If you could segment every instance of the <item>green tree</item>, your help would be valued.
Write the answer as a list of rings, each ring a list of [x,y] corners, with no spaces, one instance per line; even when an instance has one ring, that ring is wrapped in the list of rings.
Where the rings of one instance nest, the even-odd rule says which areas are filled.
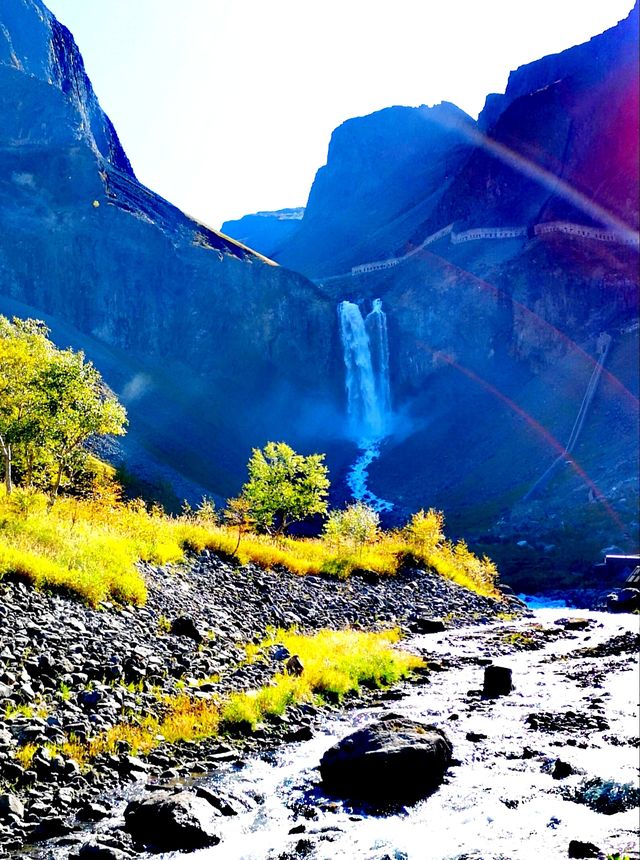
[[[250,517],[259,528],[271,534],[280,535],[292,524],[312,515],[326,513],[329,482],[327,475],[328,471],[324,463],[324,455],[316,454],[305,456],[298,454],[284,442],[270,442],[262,449],[254,449],[248,464],[249,479],[242,489],[241,498],[247,503]]]
[[[37,377],[36,382],[40,397],[41,420],[44,428],[45,444],[57,465],[52,487],[52,497],[57,496],[64,470],[70,472],[84,457],[83,444],[93,435],[121,435],[125,432],[126,416],[125,409],[105,387],[99,373],[91,362],[85,361],[83,352],[55,350],[50,360]]]
[[[26,478],[26,483],[31,485],[35,466],[54,466],[51,483],[52,499],[57,494],[65,470],[69,472],[83,463],[86,455],[83,445],[91,435],[122,434],[126,423],[126,411],[105,387],[99,373],[81,352],[58,349],[48,338],[48,330],[43,323],[33,320],[8,319],[0,315],[0,451],[4,464],[4,477],[7,494],[11,492],[13,482],[12,471],[14,461],[18,462]]]
[[[0,451],[3,461],[6,493],[11,493],[13,485],[12,471],[16,450],[22,448],[28,471],[32,468],[34,447],[41,430],[38,392],[35,381],[42,368],[49,361],[53,347],[47,337],[48,331],[42,322],[15,318],[11,321],[0,315]]]
[[[378,513],[369,506],[361,502],[357,502],[342,510],[331,511],[324,529],[324,535],[330,542],[344,540],[354,545],[361,552],[365,544],[373,542],[378,536],[380,520]]]

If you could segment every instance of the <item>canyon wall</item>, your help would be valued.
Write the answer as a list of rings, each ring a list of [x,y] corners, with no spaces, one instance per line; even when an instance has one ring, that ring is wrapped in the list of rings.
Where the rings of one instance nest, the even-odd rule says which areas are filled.
[[[275,435],[305,445],[308,409],[332,401],[337,385],[334,308],[311,282],[193,220],[137,182],[111,123],[100,108],[71,35],[38,0],[8,0],[1,5],[0,38],[0,312],[43,317],[64,343],[85,349],[130,410],[132,421],[127,445],[147,470],[172,478],[175,471],[206,489],[224,494],[238,490],[251,446]]]

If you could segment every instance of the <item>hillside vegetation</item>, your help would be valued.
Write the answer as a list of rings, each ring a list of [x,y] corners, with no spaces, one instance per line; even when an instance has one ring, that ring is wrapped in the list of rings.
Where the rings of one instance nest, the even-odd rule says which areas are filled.
[[[486,596],[499,596],[496,586],[496,568],[489,559],[475,557],[463,542],[453,543],[442,535],[443,516],[433,511],[416,515],[404,530],[378,531],[372,540],[358,546],[346,538],[322,537],[305,539],[244,533],[238,545],[238,527],[219,523],[206,505],[204,510],[171,517],[158,508],[147,509],[143,502],[61,497],[50,507],[48,497],[39,491],[16,488],[11,495],[0,494],[0,577],[13,574],[39,587],[72,592],[94,606],[105,600],[143,605],[147,596],[143,577],[136,564],[139,560],[159,564],[183,561],[186,553],[208,550],[235,558],[240,565],[252,562],[266,568],[281,565],[298,574],[329,574],[343,577],[359,570],[369,570],[381,575],[394,575],[402,565],[429,567],[449,579]]]
[[[444,538],[442,514],[433,510],[417,512],[403,530],[381,531],[377,512],[358,501],[343,510],[328,510],[329,478],[323,454],[300,455],[283,442],[268,442],[263,449],[254,449],[247,465],[248,479],[237,498],[231,499],[220,514],[206,498],[195,511],[186,503],[180,516],[167,515],[157,504],[149,508],[140,499],[124,501],[114,470],[91,455],[86,444],[97,437],[125,433],[126,412],[82,353],[59,349],[48,339],[48,331],[41,321],[0,318],[0,453],[4,467],[4,489],[0,496],[0,576],[20,577],[38,587],[75,593],[94,607],[103,601],[144,604],[147,590],[137,562],[144,561],[160,565],[184,560],[186,552],[212,551],[232,558],[240,565],[252,562],[266,568],[280,565],[297,574],[324,574],[346,577],[358,569],[391,576],[404,566],[427,567],[485,596],[497,596],[495,567],[489,559],[474,556],[463,541],[454,544]],[[288,527],[316,515],[325,519],[322,537],[304,539],[287,536]]]

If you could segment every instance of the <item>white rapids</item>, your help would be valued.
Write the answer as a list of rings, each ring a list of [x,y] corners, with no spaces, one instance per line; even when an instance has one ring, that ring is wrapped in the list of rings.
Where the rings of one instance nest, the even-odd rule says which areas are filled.
[[[566,860],[570,840],[590,841],[610,853],[619,851],[635,858],[637,808],[607,816],[571,800],[569,795],[583,779],[595,777],[637,784],[637,751],[632,744],[637,732],[638,654],[600,658],[576,654],[577,650],[638,629],[638,617],[563,609],[538,610],[533,619],[452,630],[442,634],[416,637],[408,644],[435,660],[459,658],[458,667],[431,673],[429,685],[403,687],[398,700],[327,717],[312,740],[284,746],[267,759],[256,757],[240,770],[217,771],[206,781],[215,792],[216,786],[236,794],[259,794],[265,801],[252,810],[221,822],[221,844],[192,853],[193,860],[278,860],[283,857],[304,856],[317,860],[543,860]],[[389,710],[441,727],[451,739],[459,765],[451,768],[440,789],[416,805],[385,815],[372,815],[363,808],[323,795],[317,766],[324,751],[339,739]],[[541,650],[503,653],[495,659],[513,670],[514,690],[509,696],[487,701],[472,693],[482,684],[483,666],[467,658],[486,656],[503,636],[518,636],[541,627],[556,632],[558,617],[588,616],[591,627],[545,638]],[[593,707],[610,725],[608,730],[542,732],[532,729],[525,720],[533,712],[594,714]],[[559,757],[571,764],[575,772],[563,781],[552,778],[549,767]],[[300,840],[309,840],[309,853],[297,852]],[[595,686],[584,682],[594,672],[601,676]]]

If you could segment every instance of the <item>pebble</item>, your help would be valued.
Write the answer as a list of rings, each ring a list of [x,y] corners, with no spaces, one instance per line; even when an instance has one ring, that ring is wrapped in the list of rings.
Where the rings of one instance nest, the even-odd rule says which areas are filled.
[[[186,685],[203,698],[266,684],[291,656],[281,647],[273,647],[262,662],[243,666],[245,642],[260,642],[268,626],[295,622],[301,632],[350,626],[373,631],[396,624],[405,630],[439,631],[446,627],[492,620],[506,604],[479,596],[429,571],[407,570],[393,577],[354,576],[347,580],[318,576],[298,576],[283,570],[267,571],[250,564],[238,569],[209,552],[180,565],[158,567],[140,563],[150,593],[146,607],[119,607],[107,601],[96,610],[64,596],[44,594],[20,582],[0,580],[0,785],[13,785],[15,793],[0,794],[0,852],[33,839],[41,840],[70,833],[77,820],[97,820],[109,812],[103,802],[108,792],[133,780],[176,780],[238,758],[239,753],[213,738],[200,744],[161,745],[145,761],[133,755],[124,741],[116,753],[99,755],[85,773],[70,755],[50,755],[44,745],[72,740],[83,742],[121,722],[125,714],[158,714],[161,695],[173,695]],[[249,751],[274,738],[300,740],[312,737],[317,710],[310,705],[295,709],[269,730],[243,741]],[[27,768],[14,759],[17,748],[31,742],[39,748]],[[82,856],[117,857],[127,846],[88,847]],[[516,600],[508,611],[522,611]]]

